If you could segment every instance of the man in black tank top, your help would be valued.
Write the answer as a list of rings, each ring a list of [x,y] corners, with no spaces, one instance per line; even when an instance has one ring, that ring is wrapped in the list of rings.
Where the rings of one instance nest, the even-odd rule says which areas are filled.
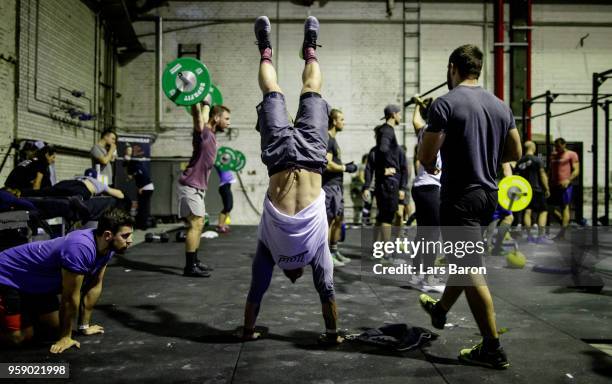
[[[529,181],[533,192],[531,201],[525,211],[523,219],[524,228],[527,232],[528,236],[528,241],[537,243],[548,244],[553,241],[545,237],[545,229],[547,222],[547,211],[548,209],[546,200],[550,195],[548,179],[542,159],[536,156],[536,145],[531,141],[526,141],[524,144],[525,155],[519,161],[516,166],[517,173]],[[535,213],[537,217],[538,231],[537,237],[533,237],[531,232],[532,222],[532,213]]]
[[[429,113],[429,123],[419,147],[418,158],[428,172],[435,174],[440,171],[436,167],[436,154],[440,150],[442,161],[440,221],[444,240],[454,242],[454,249],[459,250],[459,242],[482,242],[481,227],[489,221],[497,203],[497,186],[495,181],[500,163],[519,160],[521,153],[520,138],[514,122],[512,111],[500,100],[478,85],[483,55],[479,48],[473,45],[465,45],[458,48],[450,55],[447,74],[449,93],[434,100]],[[484,341],[471,349],[462,349],[458,358],[467,363],[501,369],[509,367],[508,360],[500,344],[496,325],[493,301],[485,279],[481,271],[483,251],[461,254],[457,251],[454,255],[447,255],[449,271],[452,264],[465,268],[466,274],[449,274],[446,288],[440,300],[436,300],[424,294],[420,296],[420,303],[432,318],[432,323],[436,328],[443,329],[446,321],[446,314],[464,291]]]

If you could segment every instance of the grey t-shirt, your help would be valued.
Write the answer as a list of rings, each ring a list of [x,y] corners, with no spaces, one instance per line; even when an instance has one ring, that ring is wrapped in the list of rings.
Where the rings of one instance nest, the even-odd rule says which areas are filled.
[[[429,112],[429,124],[425,131],[430,132],[443,132],[446,136],[440,151],[442,160],[441,193],[441,200],[447,201],[459,197],[465,191],[477,188],[493,191],[498,189],[496,182],[497,171],[501,163],[505,142],[510,129],[515,128],[514,116],[510,108],[494,95],[479,86],[474,87],[460,85],[434,101]]]
[[[90,152],[92,156],[92,164],[94,168],[98,163],[100,166],[100,174],[108,177],[108,183],[111,184],[113,183],[113,177],[112,162],[110,162],[105,165],[101,164],[97,159],[101,157],[106,156],[108,152],[104,147],[99,144],[95,144],[92,148]]]
[[[82,181],[86,180],[92,183],[94,187],[95,190],[94,195],[98,196],[99,195],[103,193],[108,191],[108,185],[105,184],[96,179],[89,176],[79,176],[75,177],[75,179],[76,180]]]

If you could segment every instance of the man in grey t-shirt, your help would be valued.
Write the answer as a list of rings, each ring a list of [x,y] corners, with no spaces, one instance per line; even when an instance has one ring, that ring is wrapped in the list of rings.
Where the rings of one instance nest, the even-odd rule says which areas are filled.
[[[113,164],[116,157],[116,147],[117,135],[112,129],[106,129],[101,134],[100,139],[92,148],[90,152],[92,157],[92,166],[95,170],[98,164],[100,167],[100,175],[107,177],[107,185],[113,185]]]
[[[447,80],[450,91],[433,102],[429,115],[429,122],[419,147],[418,159],[429,173],[436,174],[440,171],[436,166],[437,152],[441,152],[442,162],[440,220],[444,241],[450,241],[459,246],[459,242],[469,241],[482,244],[481,226],[489,222],[497,204],[497,186],[495,182],[500,164],[504,162],[517,161],[521,156],[521,145],[511,109],[495,96],[478,85],[483,55],[479,48],[473,45],[464,45],[454,50],[449,59]],[[470,272],[464,275],[449,275],[446,287],[440,301],[423,294],[420,298],[421,305],[429,313],[436,328],[443,329],[446,321],[446,315],[463,291],[483,337],[483,342],[470,349],[462,349],[458,358],[465,362],[500,369],[507,368],[509,364],[499,340],[492,297],[483,274],[471,272],[483,265],[482,252],[447,254],[448,264],[467,267]]]

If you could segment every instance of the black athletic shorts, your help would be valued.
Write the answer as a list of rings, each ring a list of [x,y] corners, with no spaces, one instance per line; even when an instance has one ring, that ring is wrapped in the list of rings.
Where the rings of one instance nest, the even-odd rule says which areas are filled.
[[[481,188],[477,188],[458,193],[450,199],[447,199],[441,202],[440,211],[440,215],[442,235],[444,241],[461,242],[478,242],[482,241],[482,228],[488,225],[497,205],[497,200],[498,192],[486,190]],[[455,255],[446,255],[448,263],[453,263],[461,266],[478,267],[483,266],[483,254],[472,253],[458,257]]]
[[[376,185],[375,190],[375,194],[378,214],[377,215],[377,223],[383,223],[392,224],[394,220],[396,212],[397,212],[399,203],[399,184],[391,178],[387,178],[382,184]]]
[[[547,203],[546,198],[544,192],[533,192],[531,201],[530,202],[527,208],[535,212],[539,212],[546,211],[547,209]]]
[[[52,293],[44,294],[34,294],[26,293],[15,288],[0,284],[0,329],[4,329],[10,331],[15,331],[31,326],[34,319],[41,315],[53,312],[59,310],[59,301],[57,295]]]

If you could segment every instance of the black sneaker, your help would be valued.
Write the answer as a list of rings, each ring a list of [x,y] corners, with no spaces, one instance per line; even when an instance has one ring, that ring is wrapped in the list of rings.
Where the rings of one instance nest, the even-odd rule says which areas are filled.
[[[462,349],[458,357],[460,361],[469,364],[482,366],[497,369],[507,369],[510,365],[506,355],[502,347],[500,347],[494,351],[490,352],[484,350],[482,342],[470,349]]]
[[[435,310],[435,305],[440,301],[434,299],[426,294],[421,294],[419,297],[419,302],[422,308],[430,315],[432,324],[435,328],[440,329],[444,329],[446,321],[446,315],[444,314],[442,315]]]
[[[206,264],[202,263],[201,261],[196,259],[196,261],[195,266],[201,270],[209,272],[214,270],[215,269],[211,267]]]
[[[254,30],[257,41],[257,44],[260,51],[262,51],[266,48],[271,48],[270,36],[271,30],[271,26],[269,18],[266,16],[259,16],[255,21],[254,26]]]
[[[183,276],[190,277],[210,277],[211,275],[209,271],[203,270],[199,268],[198,268],[197,264],[193,264],[189,266],[186,266],[184,269]]]
[[[300,53],[300,58],[304,59],[304,50],[307,48],[312,48],[316,49],[317,45],[317,41],[318,37],[319,29],[320,26],[317,18],[313,16],[309,16],[305,21],[304,26],[304,37],[302,49]]]

